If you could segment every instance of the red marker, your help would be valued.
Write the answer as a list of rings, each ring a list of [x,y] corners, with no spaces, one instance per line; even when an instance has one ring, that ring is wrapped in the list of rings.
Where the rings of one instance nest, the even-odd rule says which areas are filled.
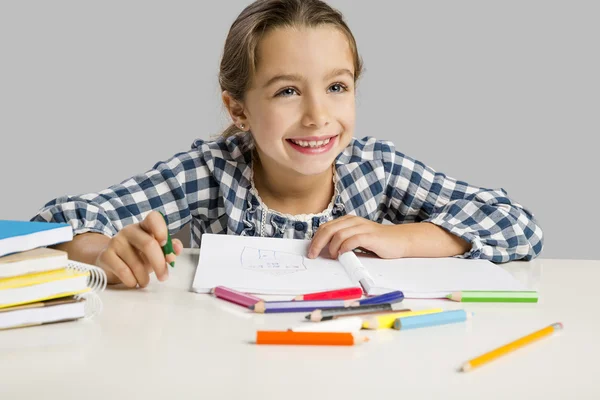
[[[297,296],[293,300],[338,300],[357,299],[362,297],[363,293],[362,289],[359,287],[353,287],[355,288],[350,288],[327,291],[308,294]]]

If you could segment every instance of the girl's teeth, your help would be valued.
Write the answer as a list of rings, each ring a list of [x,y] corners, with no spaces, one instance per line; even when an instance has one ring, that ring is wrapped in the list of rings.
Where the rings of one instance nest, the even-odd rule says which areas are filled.
[[[330,138],[325,140],[319,141],[310,141],[312,142],[304,141],[292,140],[294,143],[303,147],[320,147],[329,143],[330,139]]]

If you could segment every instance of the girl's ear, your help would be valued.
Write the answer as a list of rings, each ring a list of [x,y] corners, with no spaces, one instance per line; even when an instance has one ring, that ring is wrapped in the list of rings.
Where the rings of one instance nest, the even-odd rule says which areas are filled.
[[[245,112],[244,107],[242,103],[234,99],[228,91],[222,91],[222,100],[230,115],[232,119],[234,124],[238,125],[241,123],[245,123],[247,119]]]

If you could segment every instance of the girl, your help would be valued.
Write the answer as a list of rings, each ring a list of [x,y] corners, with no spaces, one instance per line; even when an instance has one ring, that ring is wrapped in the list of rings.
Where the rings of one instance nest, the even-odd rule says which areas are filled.
[[[536,258],[542,248],[542,232],[530,212],[506,196],[506,191],[480,188],[449,177],[397,151],[394,144],[369,137],[354,138],[356,85],[363,67],[353,35],[339,12],[319,0],[259,0],[248,6],[233,23],[225,43],[219,77],[223,101],[234,123],[216,140],[196,140],[189,151],[177,154],[146,172],[97,193],[60,197],[48,203],[32,220],[69,222],[77,235],[73,241],[59,246],[73,259],[98,265],[106,271],[110,283],[122,282],[129,287],[146,286],[153,271],[162,282],[169,274],[161,248],[167,237],[167,228],[173,233],[191,221],[193,245],[198,246],[203,232],[258,236],[312,239],[308,257],[315,257],[325,249],[331,257],[356,248],[366,249],[383,258],[451,256],[488,259],[494,262]],[[182,251],[182,242],[174,241],[176,255]],[[158,210],[167,215],[168,227]],[[385,218],[393,224],[381,224]]]

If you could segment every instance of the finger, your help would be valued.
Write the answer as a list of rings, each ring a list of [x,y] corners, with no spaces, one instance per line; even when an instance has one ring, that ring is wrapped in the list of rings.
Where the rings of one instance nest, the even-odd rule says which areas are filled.
[[[146,232],[155,238],[162,248],[167,242],[168,231],[165,219],[160,213],[156,211],[152,211],[138,225]]]
[[[184,247],[182,243],[179,239],[173,239],[172,241],[174,250],[176,255],[179,256],[183,250]]]
[[[139,256],[142,260],[145,268],[148,274],[149,275],[153,273],[154,273],[154,271],[150,263],[142,252],[136,250]],[[168,270],[168,265],[165,269],[165,276],[161,277],[156,277],[161,281],[166,281],[169,275]]]
[[[126,232],[127,238],[133,247],[142,253],[154,271],[157,277],[160,281],[164,281],[167,277],[167,270],[165,256],[158,241],[145,230],[141,227],[141,223],[136,225],[132,225]]]
[[[333,235],[329,244],[329,248],[328,248],[331,258],[336,259],[340,253],[341,245],[351,237],[360,234],[364,233],[368,231],[368,226],[362,225],[354,225],[340,230]]]
[[[374,253],[374,241],[375,235],[369,232],[362,232],[348,237],[345,241],[341,243],[336,256],[355,249],[359,247],[365,248]]]
[[[116,254],[113,249],[109,248],[102,251],[102,252],[98,257],[97,264],[100,268],[111,271],[122,283],[128,287],[136,287],[138,282],[130,269]]]
[[[309,249],[308,257],[311,258],[317,257],[325,246],[330,242],[332,236],[339,230],[344,229],[357,223],[363,219],[355,216],[345,216],[338,219],[339,220],[330,221],[319,227],[312,239]]]
[[[129,267],[136,279],[140,287],[146,287],[149,283],[149,271],[146,266],[144,261],[137,250],[133,247],[126,240],[122,240],[115,244],[115,252],[124,263]]]

